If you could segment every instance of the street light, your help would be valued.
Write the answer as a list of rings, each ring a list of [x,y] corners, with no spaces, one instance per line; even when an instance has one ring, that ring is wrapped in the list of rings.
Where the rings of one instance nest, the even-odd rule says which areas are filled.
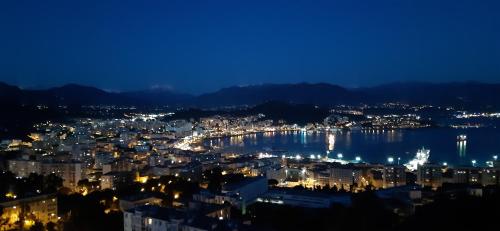
[[[387,160],[391,165],[394,161],[394,158],[392,157],[388,157]]]
[[[361,157],[357,156],[356,155],[355,159],[358,163],[359,162],[361,161]]]
[[[337,158],[342,159],[343,158],[343,154],[342,153],[338,153],[340,154],[337,154]]]
[[[471,163],[472,161],[472,166],[475,167],[476,161],[477,160],[472,160]]]

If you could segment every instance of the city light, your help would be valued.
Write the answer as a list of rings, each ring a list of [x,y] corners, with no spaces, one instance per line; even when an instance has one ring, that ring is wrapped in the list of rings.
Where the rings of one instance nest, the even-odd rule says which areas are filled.
[[[412,171],[416,171],[418,167],[427,163],[428,159],[430,156],[430,150],[423,148],[419,150],[418,149],[416,156],[406,164],[403,166],[406,166],[408,169]]]
[[[193,4],[186,1],[140,6],[120,2],[98,6],[71,3],[46,5],[42,2],[28,9],[22,0],[7,3],[1,47],[14,47],[0,53],[5,64],[0,71],[0,230],[236,230],[329,230],[341,227],[346,230],[451,230],[473,226],[479,230],[498,225],[491,207],[499,210],[500,182],[500,89],[499,80],[500,33],[498,29],[500,0],[490,3],[475,1],[428,4],[408,4],[387,0],[380,2],[366,1],[339,4],[307,1],[296,4],[276,3],[248,4],[244,2]]]
[[[15,193],[9,192],[5,194],[5,196],[6,198],[15,199],[17,198],[17,195],[13,194]]]

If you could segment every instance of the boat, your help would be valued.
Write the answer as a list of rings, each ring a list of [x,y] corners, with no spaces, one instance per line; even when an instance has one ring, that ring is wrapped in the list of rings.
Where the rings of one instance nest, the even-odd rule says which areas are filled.
[[[428,149],[423,148],[418,150],[415,157],[406,164],[405,165],[409,170],[413,171],[417,170],[418,166],[424,165],[427,162],[430,155],[430,150]]]
[[[457,136],[457,141],[466,141],[467,139],[467,135],[463,134]]]

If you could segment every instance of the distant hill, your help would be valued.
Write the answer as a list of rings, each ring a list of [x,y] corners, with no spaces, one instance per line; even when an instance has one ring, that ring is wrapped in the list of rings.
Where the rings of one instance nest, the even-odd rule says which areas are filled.
[[[363,101],[367,103],[380,103],[384,102],[395,101],[412,104],[430,104],[435,105],[458,106],[468,108],[500,108],[500,84],[491,84],[475,82],[434,83],[414,82],[402,82],[398,83],[393,83],[370,88],[363,88],[354,90],[365,97]]]
[[[311,104],[321,106],[329,106],[343,104],[371,104],[391,102],[398,102],[412,104],[428,104],[446,106],[452,106],[470,108],[496,108],[500,109],[500,84],[492,84],[473,82],[441,83],[407,82],[403,83],[395,83],[367,88],[348,89],[336,85],[326,84],[309,84],[305,83],[295,84],[271,84],[254,86],[225,88],[213,93],[205,94],[197,97],[197,105],[208,106],[249,105],[255,105],[269,101],[280,101],[299,104]]]
[[[144,103],[150,105],[163,105],[178,106],[183,105],[194,97],[192,95],[174,92],[167,89],[162,89],[158,88],[156,89],[152,89],[137,91],[120,93],[119,95],[125,98],[133,99]]]
[[[277,101],[268,101],[268,102],[256,105],[251,107],[237,108],[230,110],[225,109],[217,110],[208,110],[189,108],[177,111],[175,114],[167,118],[172,119],[198,119],[203,117],[207,117],[215,115],[222,115],[243,116],[256,115],[261,113],[265,115],[265,119],[271,119],[276,122],[279,120],[284,120],[290,123],[296,123],[302,125],[315,122],[322,122],[330,113],[327,108],[316,107],[309,104],[293,104]]]
[[[136,105],[177,105],[181,104],[191,97],[190,95],[177,93],[162,89],[155,89],[131,92],[123,92],[121,93],[109,92],[93,87],[71,84],[44,90],[22,90],[17,87],[8,85],[4,83],[0,83],[0,103],[5,104],[26,104],[31,105],[35,104],[56,105]]]
[[[240,105],[254,105],[270,101],[279,101],[298,104],[313,104],[327,106],[337,104],[346,104],[357,103],[361,99],[356,93],[352,92],[345,88],[336,85],[321,83],[316,84],[302,83],[297,84],[269,84],[240,87],[236,87],[224,88],[216,92],[201,95],[196,98],[196,104],[202,106],[217,106]]]
[[[0,82],[0,104],[16,104],[17,102],[17,100],[21,98],[23,94],[22,90],[17,87],[13,86]]]
[[[492,84],[473,82],[439,83],[408,82],[402,82],[383,85],[374,87],[350,89],[326,83],[268,84],[239,87],[224,88],[217,91],[196,96],[174,92],[167,89],[152,89],[139,91],[115,93],[105,91],[92,87],[73,84],[42,90],[24,90],[0,82],[0,104],[36,104],[59,105],[129,105],[182,106],[193,107],[251,106],[262,104],[267,102],[276,101],[294,104],[307,104],[321,106],[329,106],[342,104],[355,105],[364,103],[369,104],[392,102],[399,102],[413,104],[428,104],[446,106],[453,106],[469,108],[487,108],[500,109],[500,84]]]

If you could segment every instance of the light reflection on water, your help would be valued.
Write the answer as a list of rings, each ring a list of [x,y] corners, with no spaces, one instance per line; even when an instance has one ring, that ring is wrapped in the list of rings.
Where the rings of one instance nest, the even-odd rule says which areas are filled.
[[[334,143],[330,143],[329,133],[321,132],[277,132],[259,133],[241,136],[212,139],[205,141],[205,145],[214,145],[222,147],[221,152],[228,152],[247,153],[272,149],[279,150],[285,150],[287,155],[293,155],[300,154],[304,156],[315,155],[324,155],[328,153],[333,157],[339,153],[343,154],[345,159],[354,159],[358,154],[364,160],[371,162],[384,162],[388,156],[400,157],[402,162],[411,159],[419,148],[425,147],[431,150],[430,160],[438,163],[445,162],[457,164],[469,163],[472,158],[481,161],[490,160],[494,154],[500,154],[500,129],[490,128],[466,129],[432,128],[433,129],[372,131],[340,131],[334,133]],[[460,134],[467,134],[469,140],[457,143],[456,137]]]
[[[463,141],[457,141],[457,149],[459,157],[462,158],[466,157],[467,141],[465,140],[461,140]]]

